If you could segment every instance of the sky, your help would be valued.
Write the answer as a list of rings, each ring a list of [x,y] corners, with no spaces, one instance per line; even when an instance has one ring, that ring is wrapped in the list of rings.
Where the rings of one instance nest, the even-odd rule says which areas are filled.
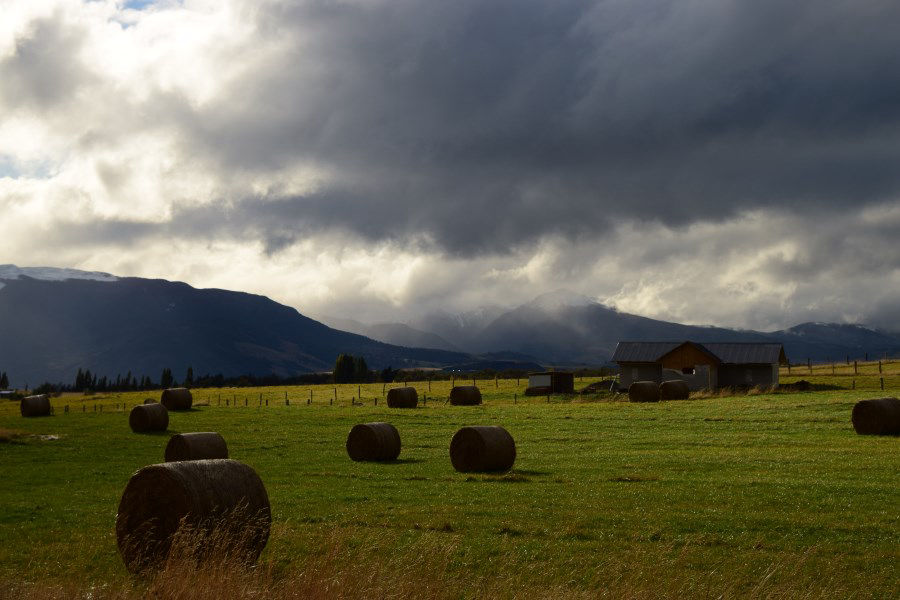
[[[563,288],[629,312],[686,323],[772,330],[807,321],[855,322],[900,330],[900,5],[894,0],[824,0],[794,4],[776,0],[453,0],[169,0],[147,1],[4,0],[0,31],[0,263],[73,268],[171,280],[263,294],[306,313],[385,322],[432,310],[462,311],[490,305],[512,306]]]

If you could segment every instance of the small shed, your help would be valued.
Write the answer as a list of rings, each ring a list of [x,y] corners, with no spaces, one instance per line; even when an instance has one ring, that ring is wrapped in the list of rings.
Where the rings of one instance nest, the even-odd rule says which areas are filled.
[[[612,359],[620,367],[620,386],[626,388],[634,381],[661,381],[673,379],[683,379],[692,390],[745,386],[776,386],[779,382],[779,366],[788,363],[781,343],[715,343],[684,341],[680,342],[619,342]]]
[[[526,395],[570,394],[574,394],[574,373],[568,372],[550,371],[552,372],[529,373],[528,386],[525,392]]]

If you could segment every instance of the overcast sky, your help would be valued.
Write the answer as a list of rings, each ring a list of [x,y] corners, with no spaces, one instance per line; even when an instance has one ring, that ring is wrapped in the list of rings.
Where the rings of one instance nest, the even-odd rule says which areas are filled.
[[[411,312],[523,303],[543,292],[565,288],[634,313],[689,323],[772,329],[810,320],[864,322],[900,330],[900,4],[894,0],[787,2],[783,0],[220,0],[150,1],[4,0],[0,28],[0,262],[97,270],[264,294],[306,312],[370,320],[402,319]]]

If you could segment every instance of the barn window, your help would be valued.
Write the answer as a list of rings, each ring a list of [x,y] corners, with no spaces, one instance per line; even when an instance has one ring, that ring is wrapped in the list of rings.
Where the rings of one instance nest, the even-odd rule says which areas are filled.
[[[683,367],[681,370],[682,374],[689,375],[694,375],[695,371],[694,367]]]

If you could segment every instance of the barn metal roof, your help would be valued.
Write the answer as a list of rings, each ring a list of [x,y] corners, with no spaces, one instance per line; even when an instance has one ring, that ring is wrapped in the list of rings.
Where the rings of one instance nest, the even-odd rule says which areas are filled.
[[[758,343],[754,342],[740,343],[686,342],[619,342],[612,358],[613,362],[632,362],[651,363],[656,362],[671,351],[685,343],[690,343],[715,356],[723,363],[732,364],[768,364],[783,363],[787,362],[782,344],[776,343]]]
[[[682,344],[684,342],[619,342],[615,350],[611,360],[615,362],[637,362],[650,363],[655,362],[661,357]]]

